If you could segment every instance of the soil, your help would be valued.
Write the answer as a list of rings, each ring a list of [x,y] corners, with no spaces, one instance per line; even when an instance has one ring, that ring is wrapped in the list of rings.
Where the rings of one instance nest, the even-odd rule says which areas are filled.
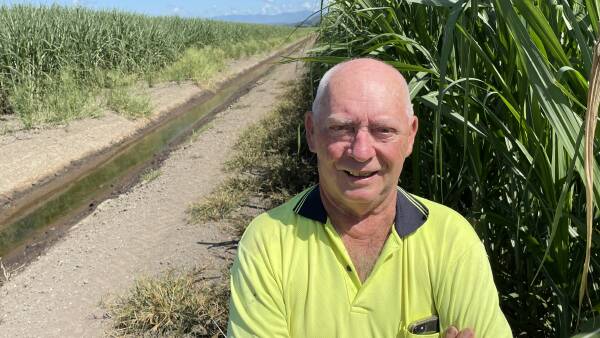
[[[205,267],[208,274],[220,275],[232,254],[222,247],[209,249],[205,243],[227,242],[234,239],[226,229],[215,223],[197,225],[189,224],[186,210],[189,204],[200,200],[226,178],[223,168],[224,161],[231,155],[233,145],[242,131],[270,111],[291,81],[297,78],[303,70],[300,65],[291,63],[277,66],[234,104],[222,112],[205,128],[170,154],[159,169],[160,175],[152,181],[139,183],[127,192],[101,203],[94,212],[73,226],[60,241],[14,275],[0,289],[0,337],[95,337],[105,335],[111,327],[103,302],[127,291],[136,278],[145,275],[154,275],[173,268]],[[40,178],[62,169],[54,157],[68,163],[101,146],[103,133],[125,138],[146,121],[129,121],[115,114],[106,114],[101,119],[71,122],[68,127],[41,131],[14,131],[0,137],[0,150],[3,155],[0,169],[3,173],[0,192],[6,191],[7,182],[16,182],[19,178],[22,185],[32,185],[32,178],[20,179],[24,172],[36,172]],[[189,98],[181,94],[187,88],[192,92],[201,89],[181,86],[168,86],[156,96],[158,111],[166,111]],[[14,151],[10,166],[3,162],[6,149]],[[31,156],[32,149],[40,149],[49,157],[39,158],[40,153]],[[73,145],[82,138],[86,140],[81,147]],[[234,66],[242,69],[249,66],[242,63]],[[20,152],[16,150],[18,144],[23,145]]]
[[[272,52],[230,62],[226,70],[210,78],[210,84],[197,84],[189,82],[159,84],[150,88],[140,88],[149,98],[152,112],[148,118],[131,119],[109,110],[100,112],[98,118],[89,118],[72,121],[65,125],[53,126],[41,126],[31,129],[25,129],[16,115],[0,115],[0,122],[0,202],[0,215],[4,209],[12,208],[15,200],[53,179],[57,176],[70,170],[81,159],[87,158],[120,143],[138,133],[154,121],[159,120],[177,108],[230,79],[261,62],[278,51]]]

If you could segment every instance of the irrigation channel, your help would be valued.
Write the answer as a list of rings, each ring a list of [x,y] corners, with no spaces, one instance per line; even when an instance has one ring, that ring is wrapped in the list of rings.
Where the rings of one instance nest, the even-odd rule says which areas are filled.
[[[282,56],[287,55],[305,45],[310,38],[306,38],[301,41],[291,45],[232,79],[225,82],[213,92],[206,91],[143,129],[134,136],[110,148],[83,160],[75,167],[40,186],[36,186],[15,199],[8,208],[0,209],[0,255],[3,259],[4,265],[15,266],[27,262],[59,237],[78,220],[93,211],[96,206],[104,200],[126,190],[134,184],[142,171],[151,166],[155,166],[175,147],[191,133],[211,121],[217,113],[241,96],[259,79],[272,70],[273,66]]]
[[[159,274],[172,268],[183,269],[203,267],[207,278],[222,276],[233,254],[224,247],[211,248],[201,243],[230,241],[235,238],[223,223],[209,222],[202,224],[189,224],[186,212],[188,205],[209,195],[214,188],[228,176],[223,170],[224,163],[233,153],[233,146],[241,133],[274,109],[287,89],[304,71],[300,64],[275,64],[272,58],[229,84],[227,94],[222,90],[213,96],[203,98],[199,105],[154,127],[142,138],[110,156],[110,162],[118,161],[113,170],[120,168],[126,177],[152,162],[161,151],[160,175],[150,182],[136,182],[130,187],[119,187],[119,183],[109,183],[128,179],[111,173],[112,178],[104,183],[119,192],[102,202],[95,200],[95,210],[82,217],[65,230],[63,236],[34,258],[0,287],[0,337],[95,337],[104,335],[111,328],[106,305],[115,297],[126,292],[137,278]],[[205,125],[187,138],[191,126]],[[110,164],[106,161],[90,174]],[[88,209],[89,202],[78,208]],[[146,152],[143,156],[134,152]]]

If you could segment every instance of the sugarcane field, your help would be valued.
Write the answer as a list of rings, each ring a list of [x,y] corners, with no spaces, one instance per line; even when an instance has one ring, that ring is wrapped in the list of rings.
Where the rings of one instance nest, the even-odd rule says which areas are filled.
[[[258,0],[149,2],[0,0],[0,337],[436,337],[445,338],[548,337],[568,338],[600,337],[600,138],[596,133],[600,95],[600,0]]]

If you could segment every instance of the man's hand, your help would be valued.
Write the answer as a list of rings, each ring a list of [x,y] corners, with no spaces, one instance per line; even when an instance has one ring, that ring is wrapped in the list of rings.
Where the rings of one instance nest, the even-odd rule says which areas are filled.
[[[468,328],[463,330],[459,332],[458,329],[453,326],[451,326],[445,331],[444,338],[476,338],[474,333],[472,329]]]

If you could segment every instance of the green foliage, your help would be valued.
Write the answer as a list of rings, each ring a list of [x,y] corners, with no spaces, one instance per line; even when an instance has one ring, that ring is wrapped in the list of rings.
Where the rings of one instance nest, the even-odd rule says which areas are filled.
[[[158,336],[178,336],[203,337],[224,336],[227,326],[227,304],[229,296],[229,290],[224,282],[210,284],[203,280],[201,271],[178,272],[170,271],[164,275],[153,278],[143,278],[136,280],[135,284],[128,294],[122,296],[109,305],[110,315],[113,320],[114,335],[119,336],[129,335],[138,336],[151,334]]]
[[[10,108],[11,112],[29,112],[20,116],[26,128],[45,123],[58,123],[80,117],[94,117],[98,115],[100,107],[97,104],[93,104],[93,96],[99,94],[97,90],[81,87],[73,72],[67,69],[58,74],[52,79],[39,80],[29,77],[23,78],[19,86],[14,87],[9,96],[7,94],[6,107]]]
[[[250,188],[251,180],[243,178],[234,178],[229,179],[220,185],[219,187],[203,200],[190,206],[188,210],[192,221],[198,223],[198,222],[215,221],[220,220],[230,215],[231,212],[237,208],[247,200],[250,194]]]
[[[224,50],[209,46],[198,49],[194,48],[186,50],[181,58],[163,71],[163,77],[167,79],[174,80],[178,82],[185,80],[193,80],[196,82],[204,81],[214,74],[224,69],[226,65],[225,61],[227,56]]]
[[[255,178],[254,191],[262,195],[270,197],[272,205],[279,204],[295,194],[313,184],[317,181],[316,163],[313,155],[309,150],[304,138],[304,113],[310,109],[309,105],[312,100],[309,82],[304,80],[293,86],[286,94],[274,112],[251,128],[247,129],[242,135],[236,145],[236,155],[226,163],[228,170],[244,175],[249,175]]]
[[[295,85],[286,93],[282,103],[265,119],[245,131],[238,141],[236,154],[229,164],[229,169],[235,176],[225,182],[206,199],[191,206],[189,210],[192,221],[197,222],[220,219],[228,217],[240,234],[248,223],[248,215],[230,215],[255,193],[265,198],[269,204],[277,203],[316,181],[316,169],[303,137],[299,134],[305,112],[308,108],[311,93],[308,78]],[[110,305],[110,315],[113,319],[114,335],[121,336],[125,335],[144,336],[150,335],[165,336],[220,336],[227,328],[229,290],[228,285],[222,282],[211,284],[201,281],[200,271],[179,273],[171,272],[156,278],[144,278],[137,280],[133,288]]]
[[[152,75],[183,58],[181,62],[185,64],[192,54],[205,49],[211,50],[204,60],[205,64],[196,59],[191,66],[200,66],[199,70],[185,68],[185,72],[180,70],[173,75],[174,79],[204,79],[204,66],[214,72],[213,60],[220,64],[232,56],[227,54],[233,46],[249,45],[244,51],[235,51],[242,54],[258,52],[263,41],[284,41],[292,31],[290,27],[255,25],[219,22],[210,20],[172,17],[153,17],[116,11],[98,11],[77,7],[14,5],[10,6],[0,5],[0,104],[0,113],[13,112],[19,114],[28,126],[37,123],[55,123],[90,114],[81,113],[80,108],[91,102],[94,94],[102,87],[108,73],[132,75],[152,81]],[[126,101],[136,107],[141,103],[119,97],[116,101]]]
[[[224,46],[215,47],[211,46],[207,46],[200,48],[192,48],[185,51],[180,59],[163,69],[158,79],[169,80],[173,80],[179,82],[186,80],[191,80],[197,83],[210,86],[212,85],[211,78],[217,73],[224,71],[227,66],[227,60],[237,59],[263,53],[283,44],[286,40],[299,38],[304,31],[293,33],[287,36],[278,36],[263,40],[252,39]]]
[[[140,179],[142,182],[147,183],[152,181],[156,179],[161,176],[162,173],[160,169],[156,168],[148,168],[141,174]]]
[[[593,45],[598,32],[597,17],[599,7],[597,1],[522,1],[500,0],[417,1],[363,0],[359,1],[332,1],[322,24],[319,44],[310,60],[316,62],[314,81],[331,65],[352,57],[367,56],[385,60],[406,75],[416,112],[420,119],[420,129],[413,154],[406,166],[401,180],[409,189],[458,209],[470,219],[486,246],[501,296],[501,305],[516,335],[567,337],[578,330],[578,323],[592,320],[594,311],[589,304],[599,304],[600,237],[598,212],[594,219],[589,286],[580,314],[578,296],[585,253],[585,206],[583,126]],[[596,201],[600,201],[600,177],[596,152],[594,194]]]
[[[142,95],[136,95],[120,88],[109,90],[106,97],[106,106],[112,110],[132,118],[144,117],[149,115],[151,112],[149,97]]]
[[[240,235],[254,215],[236,215],[235,211],[253,197],[259,197],[265,208],[270,208],[286,200],[291,196],[316,182],[316,169],[313,155],[309,151],[304,138],[303,119],[311,101],[311,91],[308,79],[303,79],[291,87],[275,110],[267,117],[244,131],[237,142],[235,154],[227,163],[226,168],[234,177],[225,182],[205,199],[190,206],[189,211],[192,222],[227,219]]]

